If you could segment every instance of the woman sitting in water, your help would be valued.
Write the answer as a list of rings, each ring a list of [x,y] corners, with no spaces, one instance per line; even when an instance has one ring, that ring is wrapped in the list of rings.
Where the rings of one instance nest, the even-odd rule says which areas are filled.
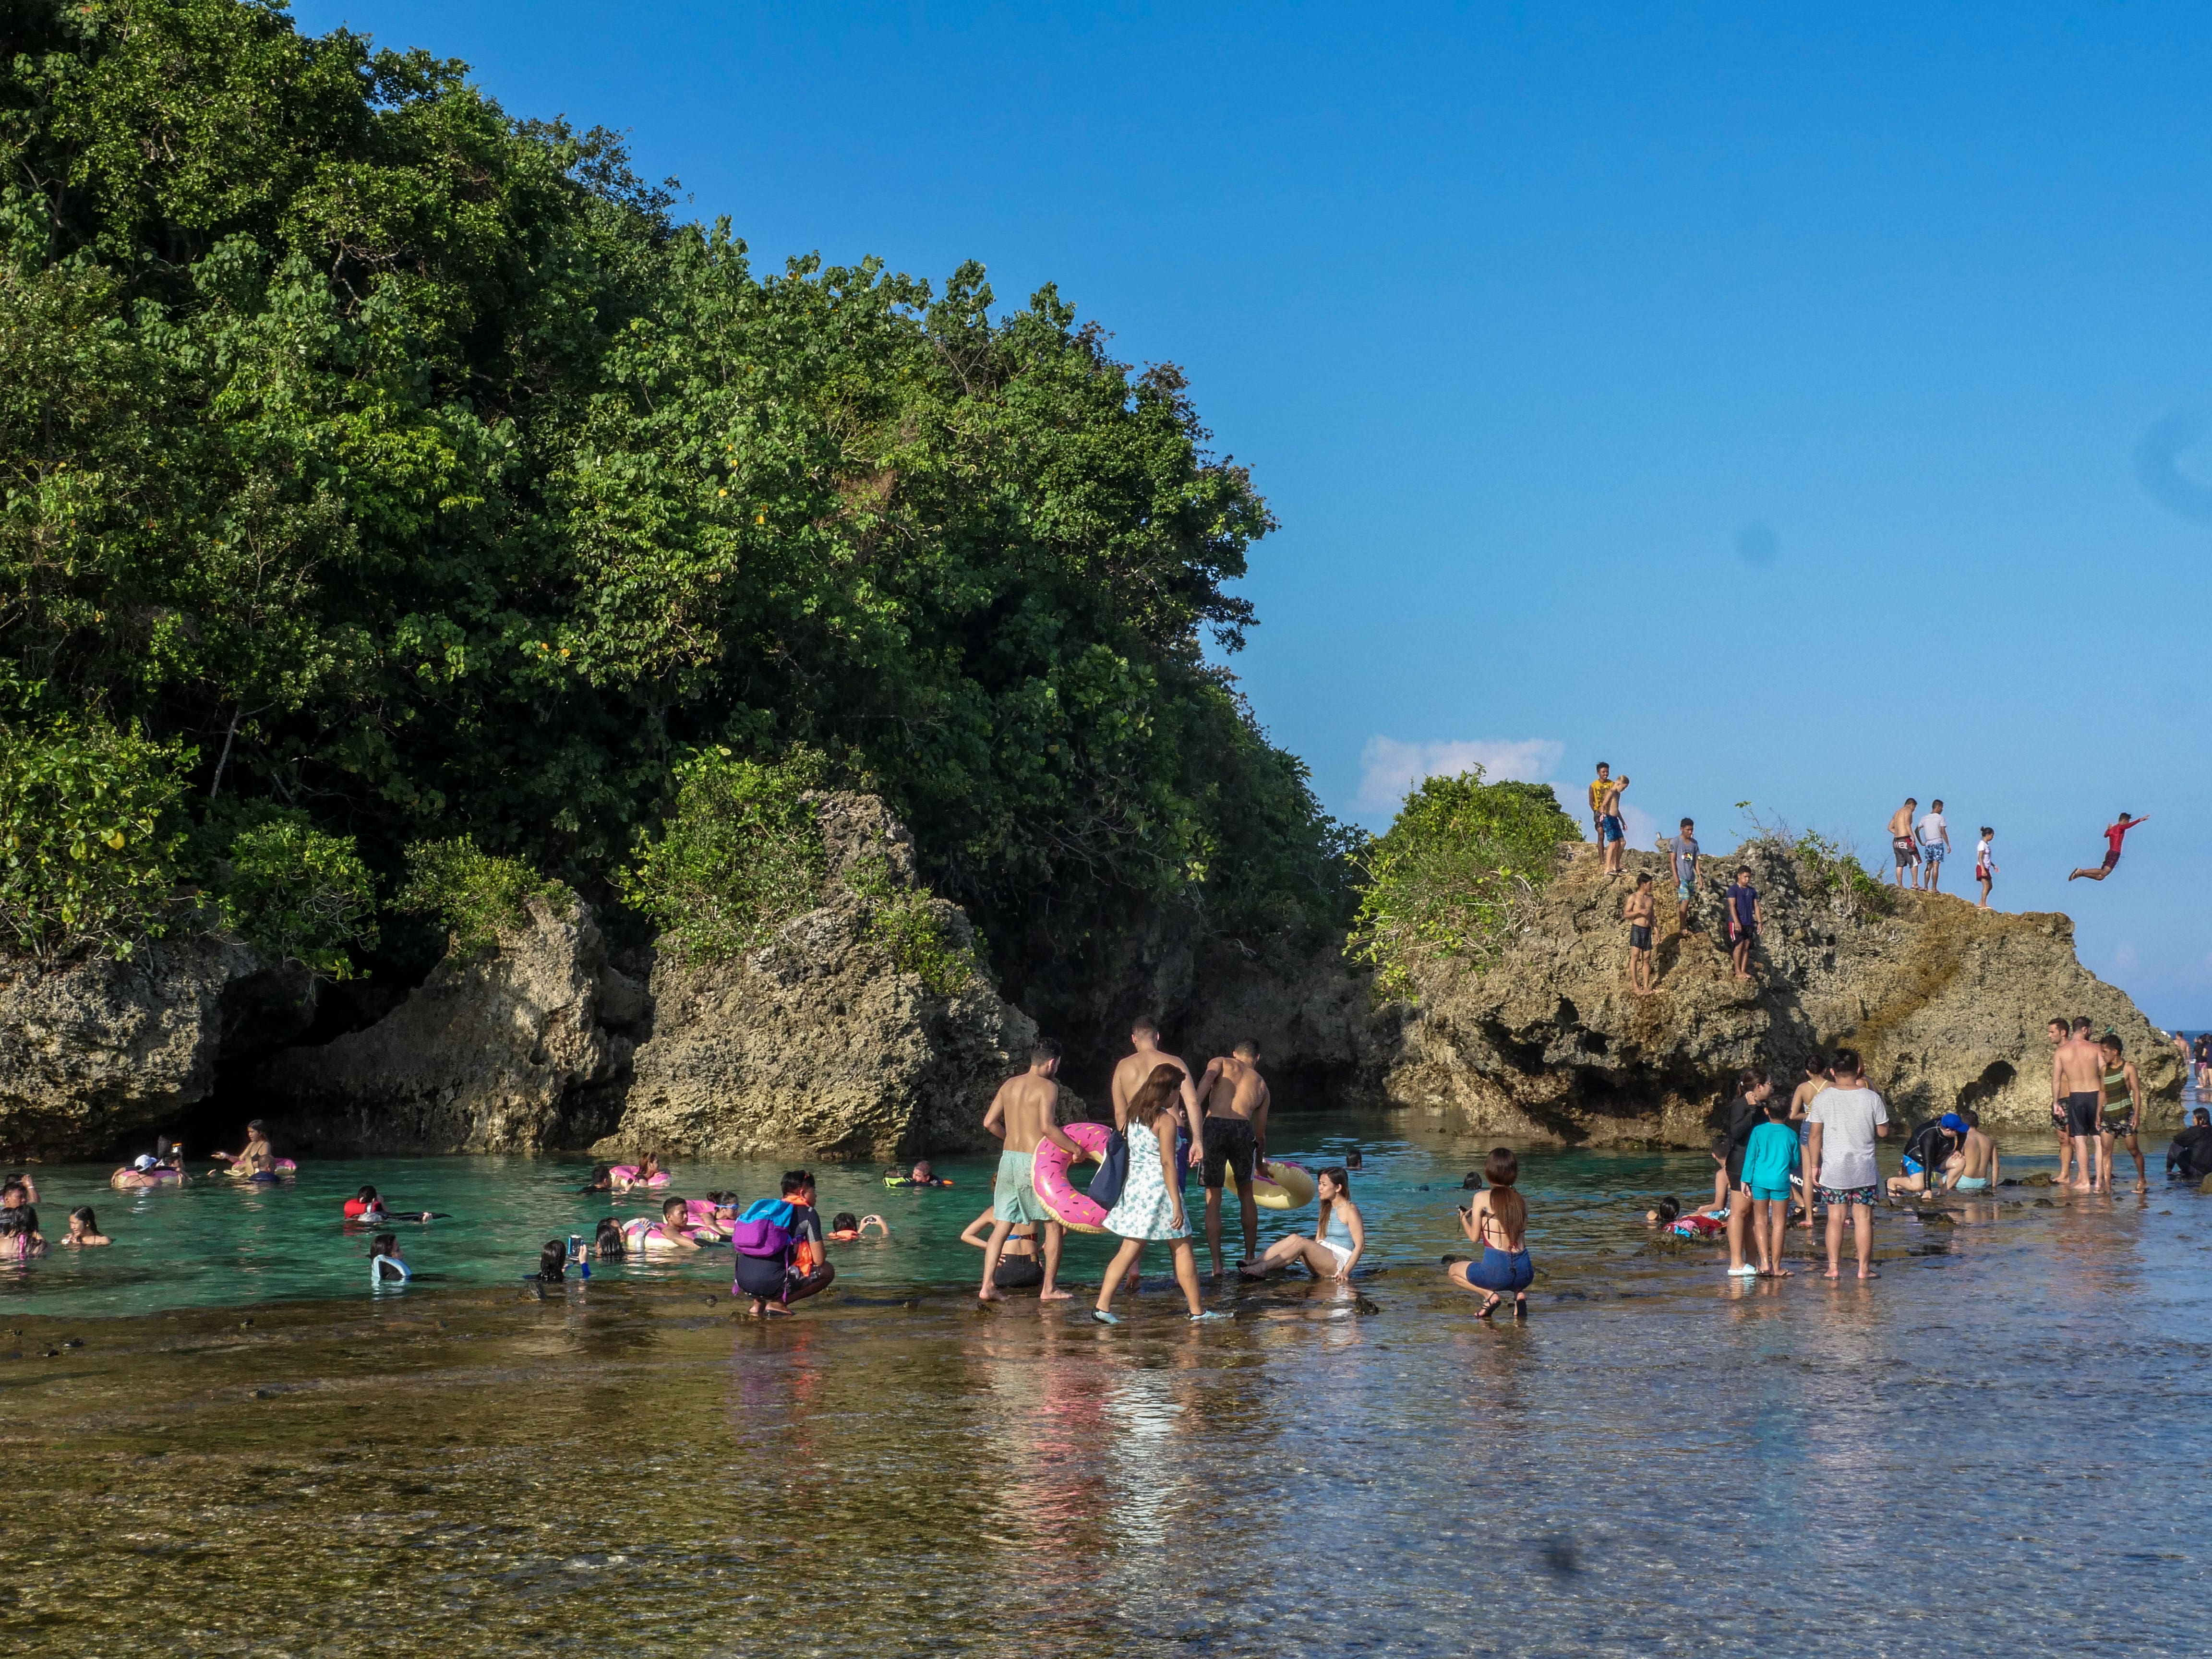
[[[1315,1236],[1290,1235],[1273,1243],[1258,1261],[1239,1267],[1241,1276],[1255,1279],[1268,1277],[1301,1261],[1316,1279],[1347,1280],[1364,1249],[1364,1221],[1349,1197],[1347,1170],[1334,1166],[1316,1172],[1319,1204]]]
[[[275,1159],[272,1147],[266,1135],[263,1120],[250,1121],[246,1127],[246,1139],[243,1149],[236,1155],[216,1150],[210,1156],[231,1166],[227,1173],[236,1178],[268,1180],[276,1178]]]
[[[827,1237],[830,1242],[854,1242],[864,1237],[869,1225],[876,1227],[885,1239],[890,1237],[888,1226],[881,1217],[872,1213],[864,1217],[856,1217],[851,1212],[838,1212],[834,1218]],[[975,1231],[975,1224],[972,1223],[970,1228],[962,1235],[963,1242],[982,1245],[987,1242],[970,1237]],[[981,1222],[988,1224],[992,1214],[987,1210]]]
[[[625,1257],[628,1252],[627,1243],[623,1223],[616,1218],[609,1217],[601,1219],[597,1224],[592,1249],[593,1255],[601,1261],[617,1261]]]
[[[20,1261],[47,1253],[47,1242],[40,1231],[39,1218],[35,1208],[27,1204],[0,1212],[0,1261]]]
[[[1533,1263],[1526,1248],[1527,1205],[1515,1188],[1518,1174],[1517,1157],[1510,1149],[1500,1147],[1490,1152],[1484,1172],[1491,1186],[1459,1213],[1466,1237],[1484,1247],[1480,1262],[1455,1261],[1447,1268],[1448,1278],[1457,1285],[1486,1296],[1477,1316],[1487,1317],[1496,1310],[1507,1293],[1513,1296],[1516,1318],[1526,1313],[1525,1290],[1533,1280]]]
[[[686,1200],[672,1196],[664,1201],[659,1222],[640,1217],[622,1224],[627,1249],[646,1255],[698,1250],[700,1245],[689,1233]]]
[[[122,1191],[144,1190],[174,1182],[179,1177],[167,1172],[159,1160],[152,1155],[140,1155],[130,1164],[115,1170],[109,1178],[112,1188]]]
[[[80,1206],[71,1210],[67,1218],[68,1232],[59,1243],[65,1247],[88,1247],[109,1245],[112,1241],[99,1231],[94,1211],[89,1206]]]
[[[541,1284],[564,1283],[568,1259],[568,1247],[563,1240],[547,1240],[541,1249],[540,1260],[537,1272],[526,1277]]]
[[[655,1153],[647,1152],[637,1166],[616,1166],[610,1170],[612,1189],[618,1192],[668,1184],[667,1173],[661,1166]]]
[[[372,1243],[370,1273],[372,1285],[380,1286],[388,1282],[405,1283],[411,1279],[411,1271],[404,1260],[396,1236],[388,1232],[376,1235]]]
[[[1024,1222],[1014,1225],[1002,1248],[1001,1258],[994,1275],[994,1283],[1000,1289],[1040,1288],[1043,1281],[1042,1264],[1037,1260],[1035,1224]],[[995,1220],[994,1208],[986,1208],[960,1235],[962,1243],[988,1250],[988,1234]],[[849,1218],[842,1215],[836,1218],[840,1224]],[[830,1236],[834,1241],[840,1236],[835,1230]]]

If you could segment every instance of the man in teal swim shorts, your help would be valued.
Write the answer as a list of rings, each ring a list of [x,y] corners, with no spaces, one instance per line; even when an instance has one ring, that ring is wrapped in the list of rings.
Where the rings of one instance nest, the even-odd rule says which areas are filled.
[[[1993,1139],[1981,1129],[1978,1113],[1969,1109],[1958,1113],[1965,1127],[1965,1135],[1957,1163],[1946,1182],[1944,1189],[1969,1194],[1987,1194],[1999,1183],[1999,1157]]]
[[[1033,1046],[1028,1070],[1000,1085],[983,1120],[983,1128],[1004,1140],[994,1190],[993,1227],[986,1247],[980,1301],[1005,1299],[994,1279],[1007,1238],[1018,1224],[1034,1224],[1042,1239],[1043,1279],[1039,1293],[1040,1300],[1068,1299],[1070,1293],[1056,1288],[1056,1276],[1065,1230],[1036,1194],[1032,1179],[1036,1149],[1048,1140],[1077,1161],[1085,1154],[1057,1126],[1059,1046],[1049,1039],[1040,1037]]]

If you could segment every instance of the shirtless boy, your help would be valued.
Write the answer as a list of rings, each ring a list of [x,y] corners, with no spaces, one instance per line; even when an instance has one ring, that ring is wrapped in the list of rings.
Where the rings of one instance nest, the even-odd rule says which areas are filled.
[[[2068,1039],[2054,1054],[2052,1078],[2053,1097],[2064,1101],[2066,1131],[2072,1144],[2075,1178],[2067,1184],[2075,1190],[2109,1191],[2109,1170],[2103,1163],[2102,1121],[2104,1097],[2104,1053],[2090,1038],[2091,1023],[2086,1017],[2074,1019]]]
[[[1652,992],[1652,944],[1656,919],[1656,897],[1651,876],[1647,872],[1639,874],[1634,889],[1624,903],[1623,917],[1629,927],[1628,981],[1632,994],[1642,997]]]
[[[1240,1267],[1257,1258],[1257,1208],[1251,1183],[1255,1165],[1263,1158],[1270,1091],[1255,1067],[1260,1051],[1256,1041],[1240,1040],[1231,1055],[1212,1059],[1198,1086],[1205,1103],[1202,1140],[1206,1224],[1213,1278],[1219,1279],[1224,1269],[1221,1244],[1224,1172],[1234,1178],[1240,1201],[1244,1249]]]
[[[1005,1300],[994,1279],[1010,1234],[1020,1224],[1032,1224],[1042,1233],[1044,1267],[1039,1300],[1069,1299],[1070,1293],[1057,1288],[1055,1282],[1064,1231],[1036,1194],[1032,1180],[1034,1157],[1038,1145],[1048,1141],[1079,1161],[1085,1155],[1056,1125],[1060,1048],[1051,1040],[1040,1037],[1033,1047],[1028,1070],[1001,1085],[983,1119],[984,1130],[1004,1139],[994,1188],[992,1230],[986,1246],[979,1301]]]
[[[1626,775],[1610,783],[1603,798],[1600,817],[1600,827],[1604,856],[1603,871],[1608,877],[1621,873],[1625,846],[1625,822],[1621,812],[1620,796],[1632,781]]]
[[[1972,1194],[1991,1194],[1999,1183],[2000,1161],[1994,1140],[1981,1128],[1978,1115],[1970,1109],[1960,1112],[1967,1128],[1960,1156],[1944,1184],[1944,1190]]]

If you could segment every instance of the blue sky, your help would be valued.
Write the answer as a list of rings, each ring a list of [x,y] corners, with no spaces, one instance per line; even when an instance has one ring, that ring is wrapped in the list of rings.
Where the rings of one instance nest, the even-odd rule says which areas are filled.
[[[1273,736],[1307,758],[1331,809],[1380,827],[1394,778],[1472,755],[1577,789],[1601,756],[1628,773],[1646,823],[1697,816],[1711,848],[1733,842],[1738,802],[1881,849],[1883,820],[1905,794],[1947,799],[1954,833],[1996,825],[2002,906],[2073,913],[2084,959],[2168,1024],[2212,1024],[2212,891],[2194,862],[2212,794],[2197,736],[2212,708],[2191,653],[2212,630],[2212,11],[2147,0],[1929,6],[1324,6],[591,5],[309,0],[297,18],[465,58],[511,112],[627,129],[641,171],[679,177],[698,217],[728,214],[764,265],[808,250],[937,276],[979,258],[1006,301],[1053,280],[1134,360],[1182,363],[1221,449],[1251,465],[1285,527],[1258,548],[1247,589],[1264,623],[1237,666]],[[2151,816],[2110,882],[2067,884],[2120,808]]]

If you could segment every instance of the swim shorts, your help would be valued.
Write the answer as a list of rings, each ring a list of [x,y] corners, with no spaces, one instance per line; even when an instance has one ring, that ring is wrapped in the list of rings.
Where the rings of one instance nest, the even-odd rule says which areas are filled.
[[[1679,900],[1685,904],[1688,903],[1692,896],[1694,883],[1693,878],[1685,878],[1679,881],[1677,889]]]
[[[1240,1182],[1249,1184],[1254,1171],[1257,1151],[1252,1124],[1245,1119],[1208,1115],[1202,1121],[1203,1147],[1202,1186],[1208,1189],[1219,1189],[1225,1185],[1225,1172],[1232,1173]]]
[[[2117,866],[2120,855],[2118,851],[2108,850],[2102,862],[2101,867],[2105,870],[2109,871]]]
[[[2070,1093],[2065,1098],[2067,1130],[2070,1136],[2084,1138],[2099,1135],[2101,1132],[2103,1099],[2101,1091],[2093,1090]]]
[[[1877,1188],[1870,1185],[1846,1189],[1832,1188],[1823,1186],[1818,1189],[1822,1201],[1832,1208],[1838,1206],[1862,1206],[1871,1207],[1878,1201]]]
[[[1616,815],[1608,815],[1602,818],[1602,840],[1607,842],[1618,842],[1625,840],[1625,827],[1622,818]]]
[[[1650,950],[1651,946],[1651,929],[1649,926],[1632,925],[1630,928],[1630,945],[1632,950]]]
[[[2105,1137],[2124,1139],[2136,1133],[2136,1125],[2132,1109],[2116,1113],[2107,1112],[2103,1118],[2101,1132]]]
[[[1947,855],[1947,850],[1942,842],[1923,843],[1919,848],[1920,854],[1924,861],[1931,865],[1939,865]]]
[[[994,1219],[1015,1223],[1045,1223],[1054,1219],[1036,1194],[1033,1184],[1034,1153],[1002,1151],[994,1184],[993,1212]]]
[[[1042,1264],[1033,1256],[1003,1255],[994,1274],[994,1282],[1000,1289],[1024,1289],[1042,1286],[1043,1279]]]
[[[1925,1174],[1924,1166],[1916,1158],[1907,1154],[1902,1160],[1902,1173],[1906,1176]]]
[[[1919,854],[1917,844],[1910,836],[1899,836],[1893,838],[1893,848],[1896,867],[1902,869],[1914,862]]]
[[[1955,1189],[1961,1192],[1976,1192],[1988,1189],[1990,1184],[1989,1177],[1961,1176],[1956,1183]]]
[[[1793,1195],[1791,1189],[1786,1185],[1780,1188],[1754,1185],[1750,1188],[1750,1195],[1754,1201],[1789,1201]]]

